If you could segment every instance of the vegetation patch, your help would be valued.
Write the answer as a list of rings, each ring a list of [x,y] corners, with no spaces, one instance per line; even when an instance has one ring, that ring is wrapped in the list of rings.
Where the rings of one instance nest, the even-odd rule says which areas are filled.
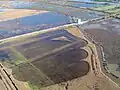
[[[26,61],[28,60],[19,52],[14,48],[12,48],[12,53],[15,57],[16,60],[12,60],[12,64],[13,63],[17,65]]]
[[[28,81],[27,84],[27,85],[30,89],[31,90],[39,90],[41,89],[32,83]]]

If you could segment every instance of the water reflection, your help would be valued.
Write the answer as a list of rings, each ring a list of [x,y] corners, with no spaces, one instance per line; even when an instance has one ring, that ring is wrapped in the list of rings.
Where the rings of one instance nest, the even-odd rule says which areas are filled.
[[[50,28],[63,25],[70,23],[69,19],[70,18],[62,14],[59,14],[55,12],[47,12],[45,13],[39,14],[25,17],[12,20],[4,21],[5,22],[0,22],[0,34],[5,38],[9,37],[23,34],[31,32],[38,30]]]

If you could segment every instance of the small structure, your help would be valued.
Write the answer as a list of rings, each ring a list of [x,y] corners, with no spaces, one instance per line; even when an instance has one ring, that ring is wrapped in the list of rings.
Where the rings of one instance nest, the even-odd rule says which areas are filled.
[[[69,19],[70,17],[70,22],[73,23],[78,23],[78,25],[83,24],[88,22],[86,21],[82,21],[82,19],[76,17],[70,16]]]

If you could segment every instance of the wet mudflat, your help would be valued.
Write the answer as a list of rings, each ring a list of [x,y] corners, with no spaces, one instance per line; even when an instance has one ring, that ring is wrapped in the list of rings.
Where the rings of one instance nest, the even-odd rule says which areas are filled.
[[[84,60],[88,55],[88,53],[84,50],[77,46],[73,46],[68,49],[63,50],[55,53],[54,55],[48,56],[38,60],[33,61],[30,63],[22,64],[16,67],[13,67],[13,74],[16,79],[23,81],[29,81],[35,85],[37,85],[39,87],[43,87],[48,86],[54,84],[56,84],[70,80],[86,75],[89,71],[89,64],[85,61]],[[33,66],[30,65],[32,64]],[[35,67],[37,68],[34,68]]]
[[[87,25],[84,26],[85,30],[97,43],[103,47],[104,55],[105,53],[104,57],[106,61],[108,64],[107,66],[109,71],[117,77],[119,77],[120,79],[120,20],[118,19],[110,19],[97,23],[95,23]],[[117,80],[119,80],[118,78]]]
[[[19,47],[17,47],[17,50],[21,52],[27,59],[30,59],[39,55],[45,54],[44,53],[54,49],[56,48],[60,48],[58,47],[71,43],[68,41],[53,41],[51,40],[47,41],[49,40],[45,40],[43,41],[38,41],[23,45]]]
[[[69,19],[70,18],[62,14],[59,14],[55,12],[44,12],[46,13],[36,14],[38,15],[27,16],[22,18],[18,18],[13,20],[3,21],[5,22],[0,22],[0,37],[1,39],[10,37],[19,35],[24,34],[31,32],[33,32],[39,30],[46,29],[54,27],[59,26],[70,23]]]
[[[58,30],[58,33],[57,31],[53,31],[50,33],[51,32],[47,33],[41,34],[33,38],[37,38],[35,39],[39,38],[39,39],[32,42],[24,43],[20,45],[17,45],[15,48],[24,55],[27,59],[31,59],[36,57],[44,55],[44,53],[46,53],[50,51],[58,48],[59,50],[59,48],[68,44],[70,44],[78,40],[79,38],[76,37],[69,33],[65,30]],[[81,45],[82,46],[84,46],[88,43],[84,40],[80,39]]]
[[[11,59],[8,58],[8,59],[5,58],[5,61],[2,63],[8,63],[10,69],[11,68],[12,69],[12,73],[15,79],[32,84],[33,86],[37,86],[37,88],[40,88],[55,84],[59,84],[59,83],[63,82],[87,75],[87,74],[89,71],[89,63],[86,61],[84,60],[87,58],[88,54],[88,52],[82,48],[84,47],[88,44],[86,40],[83,39],[73,35],[66,30],[62,29],[58,30],[52,31],[34,36],[33,37],[34,40],[32,40],[32,38],[27,39],[23,40],[20,44],[15,44],[16,40],[13,44],[16,46],[13,46],[9,47],[10,51],[12,51],[8,53],[4,53]],[[5,52],[5,50],[4,48],[0,50],[0,53],[1,57],[4,57],[1,53]]]

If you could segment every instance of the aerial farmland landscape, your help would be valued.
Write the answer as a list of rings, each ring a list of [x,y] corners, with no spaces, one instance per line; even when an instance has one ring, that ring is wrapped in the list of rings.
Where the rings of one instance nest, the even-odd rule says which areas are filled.
[[[6,1],[0,0],[0,90],[120,90],[120,0],[8,0]]]

